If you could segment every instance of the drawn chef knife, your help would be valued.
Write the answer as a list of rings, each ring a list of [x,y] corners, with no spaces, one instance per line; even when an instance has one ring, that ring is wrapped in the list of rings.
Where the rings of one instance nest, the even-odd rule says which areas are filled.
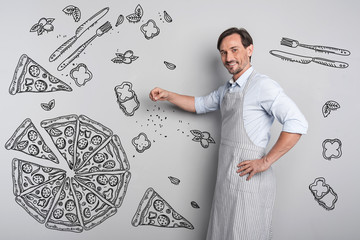
[[[96,13],[92,16],[86,21],[77,28],[75,32],[75,35],[68,40],[64,43],[57,49],[54,52],[49,58],[50,63],[51,62],[55,60],[66,51],[69,47],[73,45],[80,36],[87,30],[96,24],[98,20],[99,20],[104,16],[106,15],[109,10],[109,7],[106,7]]]
[[[309,64],[307,63],[313,62],[330,67],[339,68],[346,68],[350,65],[348,63],[344,62],[327,59],[323,58],[306,56],[299,55],[286,52],[278,50],[271,50],[270,53],[271,54],[284,60],[304,64]]]

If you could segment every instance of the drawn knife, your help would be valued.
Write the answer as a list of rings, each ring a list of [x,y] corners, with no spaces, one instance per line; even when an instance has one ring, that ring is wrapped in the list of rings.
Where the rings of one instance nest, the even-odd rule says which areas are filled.
[[[61,55],[71,46],[75,43],[78,38],[87,30],[96,24],[98,20],[99,20],[106,15],[109,10],[109,7],[106,7],[96,13],[92,16],[86,21],[77,28],[75,32],[75,35],[69,39],[64,43],[57,49],[54,52],[49,58],[50,62],[54,61]]]
[[[286,52],[278,50],[271,50],[270,53],[271,54],[284,60],[303,64],[307,64],[311,62],[314,62],[323,65],[336,68],[346,68],[350,65],[348,63],[344,62],[327,59],[323,58],[306,56],[299,55]]]

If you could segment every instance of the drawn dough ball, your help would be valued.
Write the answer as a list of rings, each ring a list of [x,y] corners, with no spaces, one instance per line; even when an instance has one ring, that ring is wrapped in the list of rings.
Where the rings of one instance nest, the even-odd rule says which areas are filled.
[[[26,163],[22,165],[22,171],[25,173],[31,173],[32,171],[32,166],[28,163]]]
[[[30,141],[35,141],[38,137],[38,135],[36,131],[32,130],[31,129],[28,133],[28,137]]]
[[[84,150],[88,145],[88,140],[84,138],[82,138],[78,140],[78,148],[82,150]]]
[[[52,193],[50,188],[46,187],[44,187],[41,191],[41,193],[42,197],[47,198],[51,196],[51,192]]]
[[[117,185],[119,181],[119,180],[117,176],[110,176],[109,179],[109,185],[113,187]]]
[[[76,207],[75,204],[74,200],[70,199],[68,200],[67,200],[65,204],[65,208],[67,211],[71,211]]]
[[[96,153],[98,154],[94,155],[94,162],[98,163],[102,163],[106,158],[105,154],[101,153]]]
[[[102,175],[98,175],[97,178],[97,182],[102,185],[106,185],[109,181],[110,180],[106,177],[108,176]]]
[[[36,77],[38,77],[40,73],[40,69],[39,67],[35,65],[31,65],[29,68],[29,72],[31,76]]]
[[[168,216],[164,215],[159,215],[157,219],[157,220],[161,227],[162,226],[168,226],[170,223],[170,218]]]
[[[97,135],[96,135],[92,137],[91,142],[92,144],[97,145],[101,144],[102,140],[101,136]]]
[[[34,84],[35,88],[40,92],[42,92],[46,90],[47,88],[47,83],[45,81],[41,80],[37,80]]]
[[[69,137],[73,136],[73,135],[75,132],[74,128],[71,126],[69,126],[65,128],[64,132],[65,136]]]
[[[40,184],[44,182],[45,181],[45,177],[41,174],[35,174],[33,177],[33,182],[37,184]]]
[[[62,218],[63,214],[64,216],[64,211],[61,209],[55,209],[53,212],[53,217],[56,219],[58,219]]]
[[[61,137],[57,139],[55,143],[58,149],[64,149],[66,146],[66,140],[62,137]]]
[[[162,200],[158,199],[154,201],[153,205],[155,210],[159,211],[159,212],[163,210],[165,206],[164,202]]]
[[[96,201],[96,195],[92,193],[88,193],[86,196],[86,199],[89,204],[94,204]]]
[[[38,155],[40,150],[39,149],[36,145],[33,144],[29,146],[28,149],[29,154],[33,155],[34,156]]]

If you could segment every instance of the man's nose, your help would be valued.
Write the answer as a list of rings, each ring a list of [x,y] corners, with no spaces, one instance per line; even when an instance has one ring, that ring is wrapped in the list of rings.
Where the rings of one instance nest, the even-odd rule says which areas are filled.
[[[226,57],[226,61],[228,62],[232,62],[230,61],[234,60],[234,55],[230,52],[228,53],[227,53]]]

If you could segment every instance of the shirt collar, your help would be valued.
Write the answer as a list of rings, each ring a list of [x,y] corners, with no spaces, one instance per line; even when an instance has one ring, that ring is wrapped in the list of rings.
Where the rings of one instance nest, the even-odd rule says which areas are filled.
[[[247,70],[235,81],[231,78],[228,83],[229,83],[229,86],[233,85],[234,83],[238,85],[240,87],[242,87],[246,82],[253,71],[254,70],[252,66]]]

